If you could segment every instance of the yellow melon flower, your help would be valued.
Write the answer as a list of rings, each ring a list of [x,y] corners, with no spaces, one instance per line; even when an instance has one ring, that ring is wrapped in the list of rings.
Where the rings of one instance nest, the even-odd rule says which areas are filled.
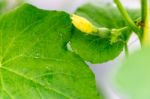
[[[97,28],[91,23],[86,19],[80,16],[73,14],[71,18],[72,20],[73,25],[82,32],[89,34],[93,34],[91,33],[96,32],[98,31],[98,28]]]

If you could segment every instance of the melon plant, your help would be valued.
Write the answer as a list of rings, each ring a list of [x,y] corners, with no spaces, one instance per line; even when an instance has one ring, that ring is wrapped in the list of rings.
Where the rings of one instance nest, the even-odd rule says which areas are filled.
[[[114,4],[98,5],[89,3],[81,6],[72,14],[63,11],[45,10],[36,7],[30,4],[25,3],[9,11],[1,11],[0,20],[0,99],[105,99],[104,93],[101,89],[99,90],[96,84],[95,75],[89,67],[87,62],[94,64],[100,64],[112,61],[125,49],[127,57],[125,62],[119,69],[114,78],[116,83],[116,88],[127,95],[129,99],[150,99],[149,90],[149,68],[150,64],[149,60],[150,56],[149,54],[150,34],[150,15],[149,0],[141,0],[141,9],[134,9],[124,8],[119,0],[114,0]],[[127,45],[133,31],[138,36],[142,46],[141,50],[134,55],[130,55]],[[0,9],[4,8],[6,4],[5,0],[0,1]],[[112,5],[116,4],[116,6]]]

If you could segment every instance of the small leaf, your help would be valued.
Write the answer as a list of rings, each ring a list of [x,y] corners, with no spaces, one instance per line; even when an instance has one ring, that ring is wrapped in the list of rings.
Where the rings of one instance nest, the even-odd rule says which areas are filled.
[[[120,67],[116,75],[115,76],[116,85],[118,86],[119,92],[121,92],[125,95],[127,95],[127,99],[150,99],[150,93],[149,95],[150,89],[150,59],[150,48],[143,48],[142,50],[137,52],[129,57],[127,59],[124,64]]]
[[[86,35],[82,32],[74,28],[74,35],[72,36],[71,45],[73,50],[78,54],[85,60],[94,63],[103,63],[112,60],[118,56],[123,49],[125,41],[126,42],[127,42],[131,33],[131,32],[130,28],[123,32],[118,41],[117,43],[111,44],[111,42],[110,38],[101,38],[97,36],[87,35]],[[78,15],[86,18],[96,26],[99,27],[105,27],[110,29],[110,30],[115,28],[116,29],[122,28],[128,25],[125,22],[120,13],[117,9],[111,5],[107,5],[99,7],[98,7],[94,5],[88,4],[78,8],[78,9],[75,13]],[[131,16],[135,19],[139,17],[141,15],[137,12],[139,11],[132,10],[130,11],[129,11]]]
[[[83,62],[81,58],[73,53],[68,51],[66,47],[67,43],[70,39],[72,26],[71,22],[70,17],[67,13],[63,12],[53,11],[46,11],[38,9],[28,4],[24,4],[24,5],[17,9],[6,14],[0,18],[0,99],[98,99],[102,99],[100,95],[100,98],[96,89],[95,78],[93,74],[87,65]]]

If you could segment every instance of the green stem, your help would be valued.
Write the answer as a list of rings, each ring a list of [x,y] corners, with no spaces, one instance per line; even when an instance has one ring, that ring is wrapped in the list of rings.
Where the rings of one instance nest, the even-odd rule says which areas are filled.
[[[121,33],[122,32],[126,30],[130,28],[127,26],[119,29]]]
[[[139,29],[131,18],[128,13],[119,0],[114,0],[114,1],[116,4],[121,13],[124,18],[128,23],[131,28],[132,28],[134,32],[138,34],[139,38],[142,38],[141,37],[142,31]],[[140,39],[140,40],[141,40],[142,39]]]
[[[146,22],[145,21],[147,14],[148,4],[148,0],[141,0],[141,10],[142,14],[141,12],[142,16],[141,14],[142,18],[142,22]]]
[[[149,8],[150,4],[150,0],[148,3],[148,1],[146,2],[146,0],[145,1],[145,3],[141,3],[144,4],[142,6],[144,6],[148,7],[144,9],[147,10],[142,12],[144,15],[143,14],[144,20],[144,28],[143,41],[143,45],[145,46],[150,45],[150,6]],[[144,0],[142,1],[144,2]],[[144,8],[145,7],[143,7],[143,8]]]
[[[129,51],[127,41],[125,44],[125,49],[124,47],[125,51],[125,55],[128,56],[129,55]]]
[[[148,0],[141,0],[141,22],[145,25],[147,15],[148,5]],[[142,42],[142,46],[145,42],[144,37],[145,36],[144,31],[144,26],[142,29],[142,38],[141,36]]]

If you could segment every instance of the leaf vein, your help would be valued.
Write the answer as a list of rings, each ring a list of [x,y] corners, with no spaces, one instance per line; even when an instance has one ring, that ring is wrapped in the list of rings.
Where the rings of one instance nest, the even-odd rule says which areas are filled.
[[[68,99],[74,99],[69,96],[65,95],[61,92],[55,89],[47,87],[48,86],[43,85],[43,84],[36,81],[31,78],[27,77],[26,76],[14,71],[10,69],[5,67],[2,67],[0,68],[6,71],[14,74],[27,80],[30,81],[35,84],[41,86],[46,89],[50,91],[53,91],[62,96],[66,97]]]

